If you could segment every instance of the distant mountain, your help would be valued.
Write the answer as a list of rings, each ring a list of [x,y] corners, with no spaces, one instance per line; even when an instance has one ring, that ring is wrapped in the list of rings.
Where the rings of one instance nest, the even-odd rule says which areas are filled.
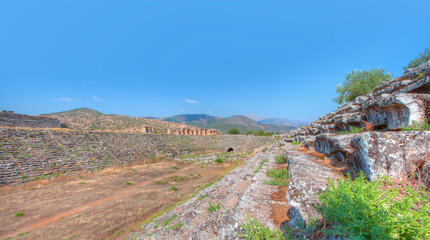
[[[296,120],[292,120],[285,118],[273,118],[262,116],[257,115],[253,114],[246,114],[244,115],[260,123],[272,125],[276,125],[293,126],[297,127],[301,125],[305,125],[309,124],[309,122]]]
[[[79,108],[71,110],[57,113],[43,114],[45,116],[55,118],[66,124],[73,129],[113,131],[130,132],[141,132],[146,125],[152,127],[159,132],[167,132],[168,127],[173,130],[180,129],[183,125],[171,122],[167,122],[158,120],[112,114],[104,114],[98,111],[88,108]]]
[[[220,130],[226,132],[232,128],[236,128],[245,133],[249,131],[260,131],[280,133],[284,133],[290,130],[296,128],[292,126],[271,125],[259,123],[247,117],[239,115],[232,116],[227,118],[223,118],[211,116],[204,114],[186,114],[180,115],[161,119],[166,121],[179,123],[202,128],[210,128]]]

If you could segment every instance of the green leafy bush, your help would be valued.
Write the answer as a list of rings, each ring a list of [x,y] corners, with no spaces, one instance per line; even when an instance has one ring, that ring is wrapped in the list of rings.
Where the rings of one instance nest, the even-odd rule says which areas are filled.
[[[223,160],[220,158],[218,158],[214,161],[218,163],[223,163]]]
[[[247,222],[242,224],[241,223],[241,228],[243,231],[243,233],[239,233],[237,234],[238,236],[247,240],[284,240],[291,239],[289,235],[283,236],[282,232],[278,229],[276,229],[272,231],[267,227],[266,227],[256,220],[252,219],[248,216]]]
[[[178,190],[177,187],[173,186],[171,186],[170,190],[173,191],[177,191]]]
[[[233,128],[229,130],[228,133],[229,134],[240,134],[240,132],[237,128]]]
[[[353,181],[350,177],[338,181],[337,187],[334,182],[329,180],[327,185],[327,189],[318,196],[321,202],[317,210],[323,217],[327,221],[332,224],[331,230],[325,230],[325,233],[340,236],[347,236],[353,239],[430,239],[430,195],[421,190],[421,193],[415,192],[408,187],[404,196],[400,199],[398,189],[390,187],[385,190],[380,189],[383,182],[380,178],[372,183],[366,180],[362,172],[359,177]]]
[[[430,60],[430,49],[426,48],[424,51],[424,53],[420,53],[419,55],[420,56],[415,58],[408,63],[407,67],[404,67],[404,69],[409,68],[415,68],[419,66],[420,64]]]
[[[339,104],[346,102],[350,102],[359,96],[366,94],[372,90],[383,82],[391,80],[391,74],[387,74],[383,68],[374,69],[367,71],[354,70],[346,75],[345,79],[342,84],[338,85],[336,90],[338,95],[333,101]]]

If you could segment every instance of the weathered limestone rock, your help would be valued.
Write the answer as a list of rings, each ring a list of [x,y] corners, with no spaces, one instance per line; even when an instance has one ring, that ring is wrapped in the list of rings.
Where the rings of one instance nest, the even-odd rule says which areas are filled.
[[[290,207],[288,214],[290,220],[288,223],[289,226],[296,227],[305,226],[308,222],[310,218],[315,219],[321,219],[320,215],[316,210],[314,206],[320,203],[317,194],[326,189],[327,178],[334,180],[340,178],[341,174],[320,163],[315,159],[301,152],[291,151],[287,151],[290,181],[289,182],[287,192],[287,200]]]
[[[315,145],[315,151],[319,152],[332,157],[343,162],[348,162],[350,165],[352,160],[353,162],[354,151],[350,144],[351,140],[357,135],[355,134],[341,135],[329,134],[321,134],[316,136]]]
[[[384,111],[387,119],[387,129],[392,130],[398,130],[405,127],[412,125],[413,122],[420,123],[427,121],[426,110],[426,103],[424,100],[422,95],[418,94],[411,94],[401,93],[399,94],[394,94],[382,100],[379,104],[379,108]]]
[[[355,148],[355,156],[359,169],[363,171],[371,181],[377,179],[378,175],[385,176],[396,177],[400,178],[405,176],[410,172],[414,172],[417,167],[422,168],[429,164],[430,151],[429,140],[430,131],[410,131],[406,132],[368,132],[357,135],[351,141],[351,146]]]

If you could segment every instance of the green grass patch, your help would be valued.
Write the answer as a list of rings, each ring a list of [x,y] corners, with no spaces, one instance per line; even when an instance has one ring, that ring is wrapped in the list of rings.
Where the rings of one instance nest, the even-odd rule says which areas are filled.
[[[286,163],[286,159],[281,155],[277,155],[279,156],[276,156],[275,160],[277,164],[282,164]]]
[[[205,195],[200,195],[198,199],[199,200],[201,200],[209,196],[208,194],[203,194]]]
[[[263,181],[264,184],[273,185],[288,185],[288,181],[289,177],[288,170],[287,168],[283,168],[279,169],[272,169],[267,171],[267,176],[271,178],[268,180]]]
[[[177,187],[173,186],[171,186],[170,190],[173,191],[177,191],[178,190]]]
[[[176,215],[174,215],[168,219],[167,219],[162,223],[163,227],[165,227],[170,223],[176,219],[178,215],[174,214]]]
[[[158,180],[153,182],[156,184],[159,185],[164,185],[168,183],[167,181]]]
[[[254,240],[258,239],[259,240],[282,240],[293,239],[287,234],[285,237],[283,234],[279,229],[276,229],[272,231],[267,227],[266,227],[256,220],[252,219],[248,216],[247,222],[244,223],[240,225],[241,229],[242,229],[242,233],[237,233],[237,234],[241,239]]]
[[[177,170],[178,169],[180,168],[176,166],[173,166],[172,168]]]
[[[294,141],[290,143],[293,145],[299,145],[301,143],[299,142]]]
[[[265,159],[261,161],[259,166],[254,172],[254,173],[258,173],[261,169],[264,164],[264,163],[268,162],[268,159]]]
[[[166,230],[175,229],[180,229],[183,225],[183,223],[182,222],[178,222],[178,223],[169,227],[165,228]]]
[[[426,122],[418,123],[415,121],[413,121],[411,125],[405,128],[402,128],[401,131],[426,131],[430,130],[430,125]]]
[[[402,190],[406,193],[399,195],[399,189],[391,186],[382,188],[384,180],[379,179],[372,182],[367,181],[363,173],[360,173],[360,176],[353,181],[349,175],[346,179],[339,179],[336,187],[333,181],[328,181],[327,189],[318,196],[322,204],[316,209],[327,222],[331,223],[332,228],[323,232],[326,234],[338,235],[339,237],[346,236],[352,239],[430,239],[430,194],[421,189],[420,192],[413,191],[409,186]]]
[[[25,214],[21,211],[17,212],[13,215],[16,217],[20,217],[24,215]]]
[[[210,213],[214,212],[220,209],[221,208],[221,204],[219,203],[216,205],[215,205],[210,202],[209,205],[209,207],[207,209]]]
[[[187,180],[187,177],[185,176],[178,176],[174,175],[176,176],[172,176],[170,179],[175,182],[178,182]]]
[[[132,185],[132,183],[128,181],[124,183],[127,185]]]
[[[343,135],[352,134],[359,133],[363,131],[363,129],[358,127],[350,126],[350,127],[349,131],[346,131],[338,132],[338,134]]]

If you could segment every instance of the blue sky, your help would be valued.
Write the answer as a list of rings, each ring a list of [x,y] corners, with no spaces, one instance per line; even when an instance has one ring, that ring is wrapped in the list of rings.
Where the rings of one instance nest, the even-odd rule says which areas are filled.
[[[16,1],[6,0],[0,2],[0,108],[26,114],[40,114],[67,110],[80,107],[90,107],[102,112],[138,116],[170,116],[187,113],[202,113],[223,117],[245,113],[310,121],[337,108],[332,100],[336,95],[336,85],[342,82],[346,74],[354,69],[369,70],[374,67],[382,67],[397,76],[403,72],[402,67],[430,45],[430,1],[251,1],[212,0],[206,1],[151,1],[147,0],[105,1]]]

